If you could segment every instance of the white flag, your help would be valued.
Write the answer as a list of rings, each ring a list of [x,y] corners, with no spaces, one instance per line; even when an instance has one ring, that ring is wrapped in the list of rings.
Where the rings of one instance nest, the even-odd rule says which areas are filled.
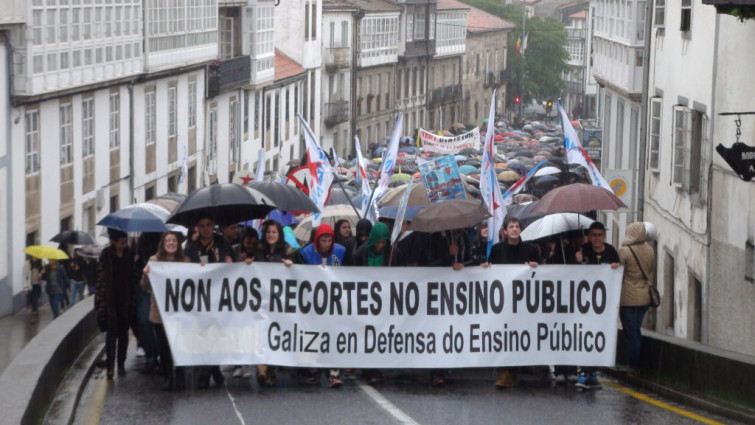
[[[389,144],[384,156],[381,168],[380,179],[369,206],[368,210],[369,212],[385,192],[395,169],[397,159],[399,143],[403,122],[403,114],[399,111],[394,127]]]
[[[301,115],[297,114],[301,124],[307,149],[307,165],[309,169],[309,177],[308,181],[309,193],[310,198],[321,212],[324,210],[324,205],[329,193],[330,187],[334,177],[334,171],[331,166],[328,158],[315,137],[310,127]],[[321,214],[319,212],[313,213],[312,228],[319,226],[321,219]]]
[[[355,135],[355,147],[357,162],[356,160],[357,171],[356,169],[357,176],[357,180],[361,180],[361,188],[362,204],[360,208],[360,216],[365,218],[371,192],[369,180],[364,163],[359,139]]]
[[[260,148],[258,156],[258,160],[255,178],[255,180],[260,182],[264,181],[265,161],[265,148]]]
[[[578,164],[582,166],[587,170],[593,185],[598,186],[613,192],[608,182],[604,179],[595,165],[584,150],[574,129],[564,109],[560,100],[557,105],[560,116],[564,136],[564,149],[566,162],[570,164]]]
[[[493,244],[499,242],[499,233],[505,217],[506,211],[503,198],[500,189],[494,164],[495,146],[493,140],[494,132],[495,110],[495,99],[496,91],[494,90],[492,95],[483,151],[481,168],[480,183],[480,191],[490,214],[488,221],[488,254]]]

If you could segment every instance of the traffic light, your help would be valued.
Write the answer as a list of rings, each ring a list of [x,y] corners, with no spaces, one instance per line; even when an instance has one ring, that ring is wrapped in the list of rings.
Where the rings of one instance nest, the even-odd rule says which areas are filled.
[[[521,98],[519,96],[515,96],[514,99],[513,98],[515,104],[520,104],[521,102]]]

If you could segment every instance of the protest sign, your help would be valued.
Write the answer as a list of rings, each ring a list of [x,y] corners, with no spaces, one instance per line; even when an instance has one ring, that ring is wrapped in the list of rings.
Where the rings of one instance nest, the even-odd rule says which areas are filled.
[[[436,152],[450,154],[456,153],[463,149],[467,148],[480,149],[480,136],[479,127],[458,136],[447,137],[438,135],[423,129],[419,129],[419,137],[424,151]]]
[[[458,167],[453,156],[449,155],[424,162],[419,166],[421,178],[425,186],[430,203],[434,203],[439,201],[455,199],[466,199],[466,194]]]
[[[618,309],[623,268],[612,269],[607,265],[541,266],[534,268],[524,265],[495,265],[488,268],[469,267],[457,272],[447,268],[330,267],[261,263],[198,264],[151,262],[150,280],[177,366],[265,364],[300,367],[441,368],[540,365],[613,366],[615,357]]]

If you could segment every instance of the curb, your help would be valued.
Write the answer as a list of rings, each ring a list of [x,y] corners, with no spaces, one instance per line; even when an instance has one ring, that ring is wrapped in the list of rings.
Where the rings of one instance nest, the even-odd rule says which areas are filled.
[[[625,371],[613,368],[604,368],[604,373],[620,379],[631,384],[673,400],[687,404],[712,413],[718,415],[745,423],[751,423],[755,424],[755,414],[734,408],[715,403],[711,401],[696,397],[650,381],[641,377],[634,377],[630,375]]]

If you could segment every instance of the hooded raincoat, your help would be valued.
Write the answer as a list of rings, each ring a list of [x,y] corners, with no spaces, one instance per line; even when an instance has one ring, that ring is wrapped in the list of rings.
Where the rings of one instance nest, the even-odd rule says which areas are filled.
[[[624,266],[624,274],[621,293],[620,306],[646,306],[650,304],[650,299],[648,293],[648,285],[654,284],[655,272],[655,254],[653,248],[646,241],[646,233],[642,222],[634,222],[627,227],[625,238],[619,251],[620,264]],[[630,246],[636,256],[637,260],[630,250]],[[643,269],[649,281],[644,278]]]

